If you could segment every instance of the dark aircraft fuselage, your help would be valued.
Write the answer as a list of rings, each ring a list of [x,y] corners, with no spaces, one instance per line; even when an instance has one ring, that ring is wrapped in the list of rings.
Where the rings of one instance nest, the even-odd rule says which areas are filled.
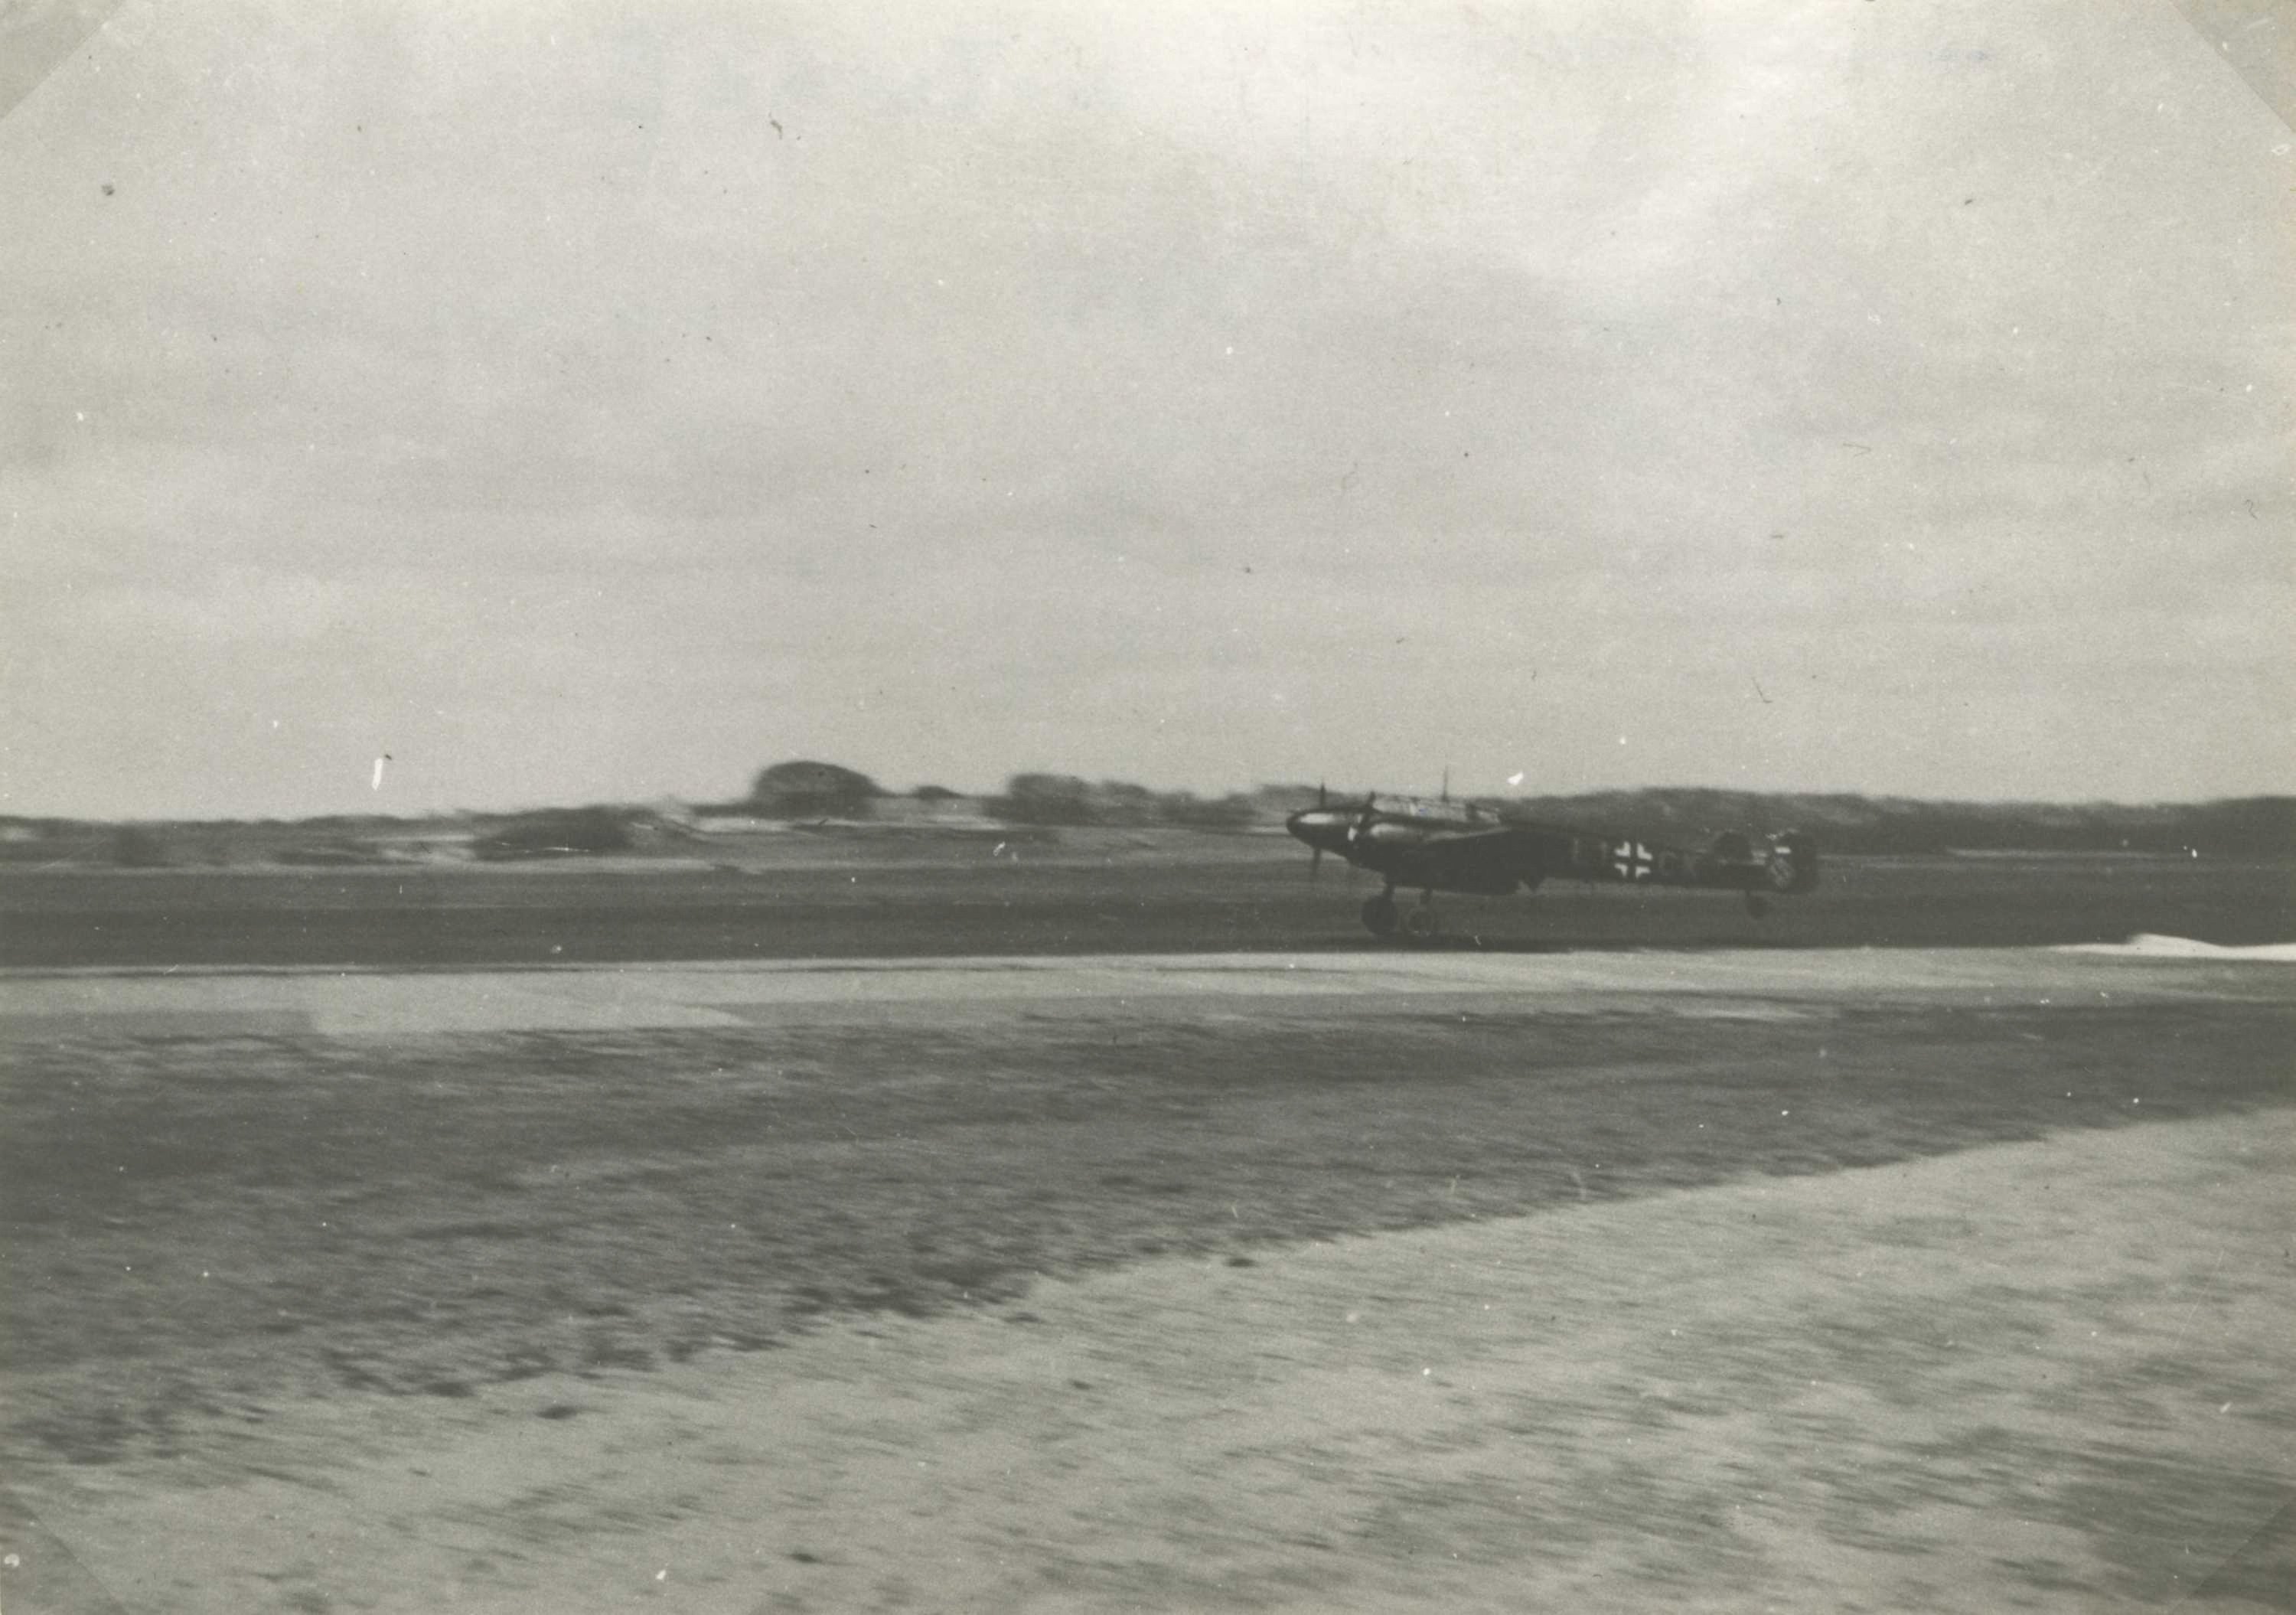
[[[1387,889],[1365,906],[1365,922],[1381,935],[1393,928],[1395,888],[1499,897],[1534,888],[1547,878],[1740,891],[1759,914],[1768,893],[1803,893],[1816,884],[1816,854],[1804,837],[1790,834],[1760,840],[1735,832],[1721,835],[1705,850],[1685,848],[1636,836],[1507,822],[1473,804],[1372,794],[1357,802],[1324,804],[1291,815],[1286,828],[1317,854],[1331,853],[1382,877]]]

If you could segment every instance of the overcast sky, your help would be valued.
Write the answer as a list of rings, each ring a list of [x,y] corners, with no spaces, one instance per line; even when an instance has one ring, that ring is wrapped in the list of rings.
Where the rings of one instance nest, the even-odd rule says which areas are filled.
[[[283,815],[734,795],[765,762],[818,756],[899,785],[988,786],[1032,767],[1214,791],[1277,779],[1480,791],[1675,783],[1970,797],[2175,799],[2296,788],[2296,138],[2185,13],[2163,1],[1299,4],[154,4],[128,0],[0,119],[0,812],[104,816]],[[56,3],[6,14],[29,52],[90,5]]]

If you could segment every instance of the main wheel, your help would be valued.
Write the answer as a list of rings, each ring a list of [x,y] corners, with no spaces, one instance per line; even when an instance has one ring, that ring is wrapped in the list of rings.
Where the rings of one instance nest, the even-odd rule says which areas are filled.
[[[1361,907],[1362,922],[1374,936],[1383,939],[1391,936],[1397,928],[1398,917],[1397,906],[1391,897],[1383,893],[1369,898]]]
[[[1423,940],[1435,937],[1440,930],[1440,918],[1433,908],[1423,905],[1414,908],[1404,916],[1403,926],[1406,934],[1414,939]]]

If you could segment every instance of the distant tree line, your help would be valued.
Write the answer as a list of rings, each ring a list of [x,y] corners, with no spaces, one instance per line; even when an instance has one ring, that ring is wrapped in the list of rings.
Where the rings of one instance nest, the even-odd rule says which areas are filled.
[[[1477,800],[1504,819],[1585,826],[1693,844],[1724,830],[1809,832],[1827,852],[1878,855],[2035,851],[2296,857],[2296,797],[2271,796],[2161,805],[1944,802],[1847,794],[1758,793],[1706,789],[1654,789]],[[485,859],[618,852],[660,842],[666,826],[654,809],[626,805],[596,805],[514,814],[442,816],[430,822],[345,815],[297,821],[221,821],[121,824],[0,816],[0,863],[107,864],[118,867],[226,864],[249,858],[292,863],[363,862],[426,824],[470,827],[472,853]],[[1273,785],[1215,798],[1060,774],[1020,773],[979,807],[988,816],[1014,826],[1171,827],[1223,831],[1279,826],[1286,814],[1319,799],[1316,786]],[[865,821],[888,792],[864,774],[832,764],[798,760],[761,770],[746,799],[693,810],[785,821]],[[947,802],[959,795],[938,785],[908,792],[914,799]],[[1332,804],[1361,799],[1360,791],[1331,791]]]
[[[1158,792],[1136,784],[1111,781],[1091,783],[1074,775],[1026,773],[1010,776],[1004,792],[988,802],[988,812],[1009,824],[1037,825],[1174,826],[1214,829],[1241,828],[1259,821],[1263,816],[1252,796],[1234,795],[1208,799],[1185,791]]]
[[[1076,775],[1023,772],[1009,778],[1002,793],[986,799],[982,808],[991,816],[1012,824],[1042,826],[1172,826],[1228,830],[1269,821],[1271,816],[1258,798],[1239,793],[1209,799],[1186,791],[1158,791],[1123,781],[1090,782]],[[810,760],[797,760],[768,766],[757,775],[746,799],[725,806],[764,818],[783,820],[866,819],[877,800],[892,795],[866,775],[837,765]],[[958,793],[937,785],[924,785],[908,794],[930,802],[957,799]]]

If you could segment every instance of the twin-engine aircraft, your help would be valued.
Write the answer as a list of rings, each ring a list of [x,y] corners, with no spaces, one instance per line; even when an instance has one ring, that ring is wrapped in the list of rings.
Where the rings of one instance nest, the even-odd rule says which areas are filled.
[[[1506,822],[1477,804],[1374,793],[1355,802],[1332,803],[1319,788],[1318,805],[1290,816],[1288,832],[1314,849],[1311,875],[1326,850],[1384,878],[1384,889],[1362,905],[1362,922],[1374,936],[1386,939],[1400,928],[1412,939],[1431,938],[1440,928],[1431,900],[1436,890],[1496,897],[1534,889],[1546,879],[1737,890],[1757,919],[1767,913],[1771,894],[1804,894],[1817,885],[1817,853],[1805,836],[1792,832],[1759,840],[1736,832],[1722,834],[1704,851],[1689,850],[1639,838]],[[1418,889],[1421,902],[1406,913],[1399,912],[1394,895],[1398,887]]]

